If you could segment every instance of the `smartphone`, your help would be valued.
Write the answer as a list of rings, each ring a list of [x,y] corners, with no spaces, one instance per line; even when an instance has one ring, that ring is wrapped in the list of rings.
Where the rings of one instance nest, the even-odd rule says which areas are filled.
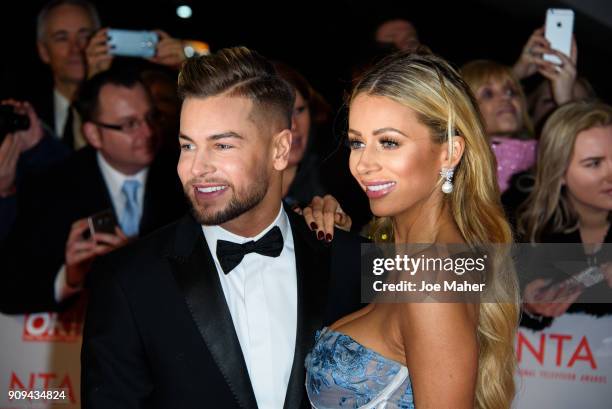
[[[109,29],[107,34],[109,38],[108,44],[111,46],[110,53],[114,55],[123,56],[149,58],[154,56],[156,51],[156,47],[159,40],[157,33],[150,31],[140,31],[113,29]]]
[[[552,8],[547,10],[545,28],[545,37],[550,43],[552,49],[559,51],[568,56],[571,54],[571,42],[573,30],[574,16],[573,10],[569,9],[556,9]],[[548,54],[544,54],[543,59],[558,65],[562,64],[561,60],[556,55]]]
[[[568,294],[578,290],[583,290],[593,286],[605,280],[605,278],[602,272],[598,266],[593,266],[585,269],[577,274],[573,275],[566,279],[543,288],[536,294],[535,299],[540,301],[543,297],[543,293],[552,289],[557,294],[561,293]]]
[[[114,214],[112,210],[109,209],[104,211],[97,213],[93,215],[88,218],[89,229],[89,233],[88,237],[92,236],[96,233],[102,233],[115,234],[115,227],[117,226],[117,222]]]

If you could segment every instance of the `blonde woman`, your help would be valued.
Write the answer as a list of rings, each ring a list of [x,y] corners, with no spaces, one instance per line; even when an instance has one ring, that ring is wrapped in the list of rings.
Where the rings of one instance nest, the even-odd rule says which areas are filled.
[[[497,160],[497,172],[499,188],[503,194],[510,186],[513,175],[527,170],[535,164],[537,145],[530,119],[527,112],[527,103],[521,86],[510,67],[488,60],[477,60],[468,63],[461,68],[461,74],[475,96],[485,124],[485,131],[490,142]]]
[[[500,205],[493,158],[474,99],[468,87],[453,68],[436,56],[401,53],[386,58],[366,73],[356,86],[349,100],[350,171],[368,196],[372,212],[377,216],[375,242],[384,237],[396,243],[421,243],[448,244],[511,243],[512,235]],[[306,360],[307,376],[305,385],[313,408],[368,407],[387,408],[509,408],[514,395],[513,375],[515,368],[513,343],[518,317],[517,288],[515,280],[499,281],[491,283],[498,289],[499,303],[466,304],[454,303],[415,303],[371,304],[343,318],[321,332],[313,350]],[[442,169],[454,170],[452,190],[440,175]],[[352,362],[357,367],[346,367],[346,362]]]
[[[580,101],[567,104],[557,109],[545,123],[541,138],[534,190],[519,211],[518,230],[522,240],[534,243],[580,243],[594,245],[596,249],[603,243],[612,243],[612,232],[610,228],[612,205],[612,107],[601,103]],[[540,329],[550,324],[553,318],[566,313],[586,313],[599,316],[612,313],[611,304],[592,304],[584,301],[597,299],[593,294],[600,294],[603,290],[611,300],[612,274],[609,269],[603,269],[607,282],[602,282],[586,290],[578,289],[570,293],[555,291],[548,279],[561,282],[566,275],[541,277],[527,284],[525,291],[526,302],[523,306],[526,316],[522,324],[531,328]],[[580,254],[555,254],[556,262],[561,258],[582,262],[582,268],[600,264],[609,256],[603,251],[589,252],[587,245],[584,251],[577,250]],[[547,304],[533,303],[534,296],[539,293],[542,299],[551,300]]]

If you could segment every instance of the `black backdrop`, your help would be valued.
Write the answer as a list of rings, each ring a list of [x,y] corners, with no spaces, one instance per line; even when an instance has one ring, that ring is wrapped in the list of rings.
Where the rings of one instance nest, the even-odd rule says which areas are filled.
[[[109,0],[94,2],[99,9],[103,25],[119,28],[140,29],[162,28],[175,37],[206,40],[214,49],[235,45],[246,45],[271,58],[285,60],[303,72],[314,85],[336,105],[340,102],[343,89],[348,87],[348,66],[362,50],[376,23],[387,17],[404,16],[416,24],[423,42],[436,52],[458,65],[475,58],[487,58],[510,64],[515,60],[531,32],[543,23],[546,7],[564,7],[562,3],[541,1],[537,5],[523,6],[517,0],[511,8],[500,6],[501,1],[470,0],[449,2],[428,0],[418,2],[379,0],[364,2],[349,0],[312,0],[275,2],[265,1],[238,2],[234,1],[180,1]],[[0,62],[0,96],[5,97],[25,89],[35,88],[45,77],[46,71],[38,59],[35,48],[35,15],[45,0],[23,0],[0,2],[1,57]],[[575,31],[579,47],[579,72],[590,80],[601,97],[609,103],[612,99],[612,84],[607,79],[612,59],[612,30],[576,12]],[[193,18],[184,21],[176,16],[176,6],[183,3],[193,8]]]

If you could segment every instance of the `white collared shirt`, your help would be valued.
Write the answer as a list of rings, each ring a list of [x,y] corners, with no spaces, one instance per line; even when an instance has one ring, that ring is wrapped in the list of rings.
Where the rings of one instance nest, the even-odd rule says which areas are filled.
[[[71,102],[66,98],[56,89],[54,89],[54,112],[55,134],[59,139],[63,139],[64,131],[69,114],[69,109],[73,110],[72,132],[74,137],[73,144],[74,149],[77,150],[87,145],[87,143],[81,130],[82,122],[79,113],[74,107],[71,107]]]
[[[121,190],[124,182],[127,180],[136,180],[140,182],[140,187],[137,192],[139,211],[142,217],[146,179],[148,175],[148,167],[133,175],[125,175],[112,167],[104,158],[98,150],[96,159],[105,184],[108,190],[115,213],[117,221],[121,220],[124,212],[127,199]],[[57,274],[54,285],[54,293],[56,302],[60,302],[72,295],[81,290],[81,288],[73,288],[68,286],[66,282],[66,276],[65,265],[63,264]]]
[[[57,136],[61,139],[63,135],[64,129],[68,116],[68,111],[70,107],[70,101],[61,94],[58,90],[54,88],[53,94],[54,98],[54,116],[55,132]]]
[[[243,354],[259,409],[277,409],[283,407],[294,358],[297,326],[297,276],[294,245],[292,232],[288,217],[281,205],[280,210],[274,222],[255,237],[240,237],[218,226],[202,226],[204,235],[210,249]],[[253,240],[258,240],[275,226],[280,227],[284,242],[283,249],[279,257],[269,257],[254,253],[246,254],[240,264],[226,275],[222,270],[216,254],[217,240],[226,240],[241,244]]]
[[[97,161],[102,175],[107,188],[118,220],[122,218],[127,200],[125,196],[122,192],[123,183],[127,180],[136,180],[141,183],[137,193],[139,210],[142,216],[145,186],[149,168],[146,168],[133,175],[126,175],[113,168],[104,158],[102,154],[98,151],[97,154]]]

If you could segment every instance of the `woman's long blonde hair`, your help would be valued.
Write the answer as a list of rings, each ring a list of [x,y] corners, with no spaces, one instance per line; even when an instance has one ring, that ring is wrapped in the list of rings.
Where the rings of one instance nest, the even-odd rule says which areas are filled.
[[[428,127],[435,142],[441,144],[447,142],[452,150],[452,138],[456,135],[462,136],[465,142],[464,153],[455,171],[453,192],[443,199],[448,200],[449,208],[461,234],[468,245],[491,244],[511,244],[513,240],[511,229],[502,210],[497,182],[493,155],[484,131],[483,124],[477,105],[469,87],[452,67],[442,59],[430,54],[425,55],[398,53],[384,59],[363,76],[356,85],[350,98],[350,103],[360,94],[387,97],[415,111],[420,122]],[[492,302],[480,304],[478,331],[479,359],[475,407],[485,409],[509,408],[514,397],[514,373],[517,365],[513,346],[519,318],[518,286],[514,275],[492,276],[488,287],[495,294]],[[380,218],[375,221],[373,235],[375,241],[390,241],[393,237],[390,218]]]
[[[562,181],[571,160],[577,135],[581,132],[595,127],[612,125],[612,107],[598,102],[578,101],[561,106],[549,117],[543,128],[539,143],[537,167],[534,187],[530,195],[518,211],[518,232],[522,238],[530,242],[539,242],[544,232],[555,233],[568,233],[578,228],[578,218],[568,199],[563,187]]]

